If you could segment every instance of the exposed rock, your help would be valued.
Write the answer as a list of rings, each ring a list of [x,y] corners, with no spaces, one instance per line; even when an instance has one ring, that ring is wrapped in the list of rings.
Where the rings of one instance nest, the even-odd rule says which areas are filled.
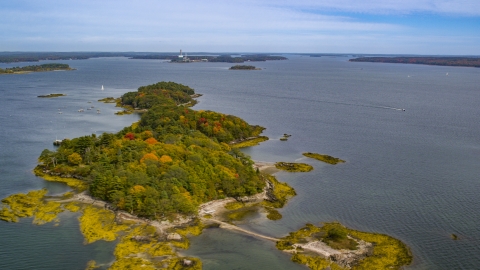
[[[309,242],[305,244],[295,244],[294,246],[298,251],[300,247],[304,250],[317,253],[323,257],[327,258],[334,262],[343,267],[350,268],[356,265],[362,260],[367,257],[372,255],[373,250],[373,244],[365,241],[356,239],[349,236],[347,237],[354,240],[358,243],[357,250],[349,250],[345,249],[339,250],[334,249],[329,246],[321,241],[315,241]]]
[[[192,260],[184,259],[183,258],[182,264],[185,266],[189,266],[193,265],[193,261]]]
[[[270,181],[267,180],[266,183],[266,185],[264,189],[265,196],[265,200],[271,202],[277,201],[278,200],[274,194],[273,191],[274,186],[273,185]]]
[[[182,236],[180,234],[176,233],[169,233],[167,236],[167,240],[181,240],[182,238]]]

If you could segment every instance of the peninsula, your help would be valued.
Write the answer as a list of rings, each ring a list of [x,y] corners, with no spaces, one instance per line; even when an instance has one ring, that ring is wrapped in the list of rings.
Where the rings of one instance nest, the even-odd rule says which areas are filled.
[[[199,235],[204,228],[211,226],[229,229],[271,241],[276,241],[279,248],[291,252],[292,248],[297,251],[307,250],[307,246],[291,246],[321,239],[337,248],[335,234],[327,230],[327,236],[309,234],[307,240],[296,237],[294,241],[266,236],[235,226],[235,222],[244,219],[253,213],[262,212],[268,219],[277,220],[283,217],[277,210],[285,205],[289,198],[296,195],[295,191],[285,183],[279,182],[275,177],[264,172],[267,168],[278,166],[297,171],[297,164],[284,162],[277,164],[255,163],[234,145],[246,143],[257,143],[256,138],[262,141],[269,138],[258,136],[265,128],[249,124],[236,116],[209,111],[196,111],[183,104],[194,104],[195,91],[187,86],[172,82],[161,82],[141,87],[137,91],[124,94],[118,101],[122,106],[145,109],[139,121],[116,133],[93,134],[72,139],[64,139],[55,151],[45,149],[38,158],[39,164],[34,170],[35,174],[49,181],[63,182],[74,189],[58,197],[47,196],[47,190],[32,191],[26,194],[14,194],[2,200],[3,206],[0,210],[0,219],[14,223],[24,217],[33,217],[33,222],[40,225],[50,222],[60,223],[57,215],[63,211],[80,212],[80,228],[87,244],[100,240],[111,241],[119,239],[114,252],[115,260],[109,269],[134,269],[140,265],[145,269],[202,269],[202,262],[198,258],[182,256],[178,251],[189,248],[189,237]],[[380,260],[396,260],[405,246],[391,246],[387,244],[387,255],[383,256],[376,248],[370,251],[369,266]],[[294,256],[292,260],[312,267],[311,260],[325,260],[325,254],[318,252],[307,258]],[[408,258],[393,265],[385,264],[393,269],[410,262]],[[339,268],[341,264],[337,264],[328,256],[328,265]],[[367,259],[359,258],[353,264],[349,263],[346,267],[363,263]],[[362,238],[349,229],[346,237]],[[90,261],[86,268],[93,269],[97,266],[95,261]],[[378,240],[369,237],[368,241],[371,245]]]

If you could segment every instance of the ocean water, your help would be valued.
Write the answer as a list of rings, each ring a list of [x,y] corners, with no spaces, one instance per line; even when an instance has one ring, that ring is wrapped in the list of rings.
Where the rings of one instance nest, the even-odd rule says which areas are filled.
[[[239,116],[251,123],[267,127],[264,133],[271,140],[244,150],[256,161],[300,161],[313,165],[315,170],[308,173],[278,173],[277,178],[292,185],[298,193],[281,211],[283,219],[271,222],[260,215],[245,222],[241,226],[266,235],[281,237],[308,223],[338,221],[354,229],[388,234],[405,242],[413,251],[414,261],[407,269],[480,269],[480,200],[477,195],[480,190],[480,128],[478,124],[480,117],[480,69],[472,68],[349,62],[347,57],[328,57],[314,58],[287,54],[289,60],[252,63],[262,71],[229,71],[229,63],[208,63],[174,64],[152,60],[131,60],[124,58],[102,58],[85,60],[63,61],[78,70],[0,76],[0,197],[46,187],[54,194],[69,190],[60,184],[46,182],[30,173],[43,148],[53,149],[52,142],[55,138],[71,138],[93,133],[115,132],[137,120],[137,115],[115,116],[116,107],[96,101],[107,96],[117,97],[140,86],[162,81],[173,81],[190,86],[203,95],[194,109],[212,110]],[[28,218],[16,224],[0,222],[0,269],[84,269],[87,262],[92,259],[106,265],[113,260],[113,243],[101,242],[85,246],[78,228],[77,214],[64,213],[59,226],[48,225],[36,226]],[[192,239],[192,247],[183,253],[201,258],[206,269],[306,269],[289,261],[289,255],[277,251],[272,243],[219,229],[208,229],[200,236]],[[302,157],[303,152],[323,153],[344,159],[346,163],[333,166]],[[63,93],[68,96],[53,99],[40,99],[35,96],[49,93]],[[285,142],[278,140],[285,133],[293,135]],[[459,236],[459,241],[450,239],[452,232]],[[85,113],[76,112],[84,107]],[[2,68],[13,65],[0,64]]]

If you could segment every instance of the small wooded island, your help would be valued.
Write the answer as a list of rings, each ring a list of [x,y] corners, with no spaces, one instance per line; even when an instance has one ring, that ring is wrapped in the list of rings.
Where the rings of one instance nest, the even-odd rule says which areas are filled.
[[[68,64],[50,63],[52,64],[33,65],[21,67],[16,67],[8,68],[4,69],[0,68],[0,74],[20,74],[32,72],[58,71],[61,70],[61,71],[68,70],[73,70]]]
[[[233,70],[261,70],[261,68],[256,68],[255,66],[247,65],[236,65],[231,67],[228,69]]]
[[[279,249],[297,253],[291,259],[314,269],[396,269],[411,262],[411,255],[405,245],[396,239],[382,235],[354,231],[339,225],[332,229],[318,228],[310,225],[283,238],[275,238],[259,234],[236,226],[236,222],[258,212],[263,213],[267,219],[277,220],[283,217],[276,209],[284,207],[290,197],[297,195],[294,189],[276,179],[273,175],[267,174],[246,155],[239,150],[239,145],[255,143],[269,138],[258,136],[265,128],[249,124],[236,116],[209,111],[196,111],[182,104],[194,104],[194,90],[187,86],[171,82],[159,82],[125,94],[119,100],[122,106],[145,109],[139,121],[116,133],[93,134],[72,139],[64,139],[55,151],[45,149],[38,158],[39,164],[34,170],[35,174],[48,181],[64,182],[74,190],[57,197],[47,196],[47,190],[30,191],[26,194],[15,194],[3,199],[0,211],[0,219],[9,222],[17,222],[19,218],[32,217],[34,224],[59,223],[58,214],[65,211],[80,212],[80,230],[84,236],[86,245],[100,240],[109,241],[118,239],[114,252],[115,260],[108,269],[190,269],[202,269],[202,262],[198,258],[182,256],[179,252],[189,247],[189,237],[201,234],[204,228],[219,227],[236,231],[277,243]],[[344,261],[349,255],[336,256],[345,245],[351,250],[367,248],[367,255]],[[280,167],[295,168],[296,164],[283,162]],[[94,269],[97,265],[95,261],[90,261],[86,269]],[[319,241],[327,245],[332,249],[317,248]]]
[[[340,163],[345,163],[345,161],[341,159],[330,156],[330,155],[307,152],[302,154],[307,157],[316,159],[320,161],[334,165]]]
[[[40,95],[36,97],[43,98],[53,98],[63,96],[65,96],[65,94],[57,93],[51,93],[53,94],[44,95]]]
[[[351,62],[371,62],[392,63],[415,64],[435,65],[446,66],[453,66],[476,67],[480,67],[480,57],[361,57],[348,60]]]

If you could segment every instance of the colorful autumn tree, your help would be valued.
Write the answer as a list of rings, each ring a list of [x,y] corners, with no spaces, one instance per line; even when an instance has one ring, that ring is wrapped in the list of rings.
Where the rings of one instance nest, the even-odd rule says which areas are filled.
[[[68,162],[72,164],[77,165],[81,163],[82,161],[82,157],[77,153],[73,153],[68,156]]]
[[[131,133],[130,131],[129,133],[125,134],[124,138],[131,140],[134,140],[135,138],[135,134]]]
[[[172,162],[173,161],[171,157],[167,155],[162,155],[162,157],[160,159],[161,162],[164,163]]]
[[[157,161],[159,160],[157,156],[153,153],[149,153],[145,154],[141,159],[140,162],[142,163],[146,161],[147,160],[152,160]]]
[[[144,141],[150,145],[153,145],[159,142],[154,138],[152,137],[149,138]]]

